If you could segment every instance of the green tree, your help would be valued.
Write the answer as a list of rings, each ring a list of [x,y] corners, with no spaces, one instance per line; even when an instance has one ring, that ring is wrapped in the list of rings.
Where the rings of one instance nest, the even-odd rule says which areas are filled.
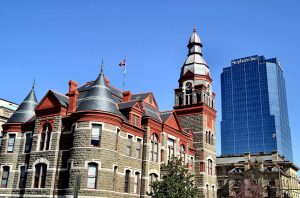
[[[193,176],[188,169],[185,168],[183,164],[181,159],[175,158],[174,158],[167,164],[162,167],[163,177],[161,180],[153,182],[150,184],[151,188],[151,193],[149,193],[149,195],[155,198],[196,198],[201,197],[198,192],[197,188],[194,186],[193,181]]]

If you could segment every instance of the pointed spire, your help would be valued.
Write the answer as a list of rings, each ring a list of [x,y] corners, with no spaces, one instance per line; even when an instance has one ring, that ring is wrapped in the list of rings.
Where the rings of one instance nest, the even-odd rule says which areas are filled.
[[[194,24],[193,32],[189,40],[189,42],[187,46],[189,49],[189,54],[187,55],[196,54],[196,53],[202,55],[202,46],[203,46],[201,42],[200,38],[196,31],[196,27]]]
[[[99,75],[89,90],[86,95],[82,100],[82,101],[77,109],[77,113],[79,111],[92,111],[94,110],[99,111],[103,111],[116,114],[119,115],[121,114],[119,110],[118,111],[117,106],[113,98],[110,88],[108,87],[104,77],[103,68],[103,62],[101,66],[101,71]]]
[[[181,77],[185,75],[188,71],[192,72],[194,74],[205,75],[209,74],[209,71],[208,66],[205,61],[202,55],[202,44],[199,36],[196,30],[196,27],[194,26],[192,35],[191,36],[189,40],[189,42],[187,46],[189,50],[188,52],[188,56],[181,70]]]
[[[103,74],[104,65],[103,60],[103,58],[100,66],[100,74]]]
[[[35,93],[34,88],[35,80],[34,82],[31,90],[29,93],[23,101],[18,108],[9,119],[7,122],[8,123],[24,123],[28,121],[34,116],[35,116],[35,107],[37,106],[38,102]]]

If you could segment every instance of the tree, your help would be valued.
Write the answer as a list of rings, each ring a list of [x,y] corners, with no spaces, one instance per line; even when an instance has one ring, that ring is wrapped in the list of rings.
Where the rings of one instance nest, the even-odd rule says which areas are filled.
[[[236,194],[236,198],[259,198],[263,197],[263,193],[264,191],[263,186],[253,181],[251,181],[247,184],[243,183],[240,185],[238,190]]]
[[[200,197],[198,191],[198,189],[194,186],[193,181],[193,176],[188,169],[185,168],[183,164],[181,159],[175,158],[173,158],[168,164],[163,166],[162,170],[165,174],[162,180],[158,181],[155,181],[150,184],[151,188],[151,193],[149,193],[149,195],[155,198],[193,198]]]

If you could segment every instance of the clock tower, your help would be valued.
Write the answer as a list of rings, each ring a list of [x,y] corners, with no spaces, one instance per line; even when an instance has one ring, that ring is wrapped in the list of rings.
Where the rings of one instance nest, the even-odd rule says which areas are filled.
[[[192,131],[193,135],[193,148],[196,150],[195,159],[194,181],[200,192],[207,198],[214,198],[217,196],[216,177],[215,167],[216,165],[216,126],[215,94],[212,90],[212,80],[210,74],[209,67],[205,61],[202,54],[202,44],[200,38],[195,29],[194,28],[192,35],[189,40],[188,46],[188,56],[181,69],[179,81],[179,88],[175,89],[175,104],[174,108],[182,128],[186,131]]]

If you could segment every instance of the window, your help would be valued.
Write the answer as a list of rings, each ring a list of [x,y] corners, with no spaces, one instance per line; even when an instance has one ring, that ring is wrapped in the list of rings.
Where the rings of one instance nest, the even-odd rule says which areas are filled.
[[[174,156],[174,149],[175,141],[173,139],[169,138],[168,139],[168,160],[170,161]]]
[[[140,125],[140,117],[134,114],[131,114],[132,122],[133,125],[139,127]]]
[[[31,133],[26,133],[25,136],[25,146],[24,153],[30,153],[32,140],[32,136]]]
[[[1,188],[7,188],[8,181],[10,168],[9,166],[3,166],[2,178],[1,183]]]
[[[180,157],[183,163],[184,165],[185,163],[185,149],[184,145],[180,145]]]
[[[137,139],[136,150],[136,157],[137,159],[141,159],[141,151],[142,143],[142,139]]]
[[[206,130],[206,143],[208,143],[208,132]]]
[[[213,139],[214,135],[212,133],[211,138],[211,145],[214,145],[214,137]]]
[[[115,150],[117,151],[118,150],[119,138],[120,134],[120,130],[118,127],[116,135],[116,143]]]
[[[131,171],[130,170],[126,170],[125,177],[124,188],[124,192],[129,193],[130,191],[130,175]]]
[[[48,124],[45,124],[42,131],[40,135],[40,151],[47,150],[49,150],[50,146],[51,134],[52,129],[51,124],[47,123]]]
[[[35,169],[34,182],[34,188],[45,188],[46,181],[47,169],[47,165],[43,163],[42,163],[35,165]]]
[[[150,183],[149,181],[150,192],[153,192],[153,189],[151,185],[152,185],[152,183],[158,180],[158,177],[155,173],[151,173],[150,176]]]
[[[27,175],[26,168],[25,166],[21,166],[20,169],[19,188],[24,188],[25,187],[26,179]]]
[[[102,125],[98,124],[92,124],[92,129],[91,144],[93,146],[100,146],[101,135],[102,131]]]
[[[208,175],[212,175],[212,160],[209,159],[208,162]]]
[[[97,176],[98,164],[94,163],[89,163],[88,166],[88,175],[87,188],[96,189]]]
[[[211,132],[209,130],[208,139],[208,143],[211,144]]]
[[[127,156],[131,156],[131,152],[132,142],[133,136],[129,135],[128,134],[127,145],[126,154]]]
[[[140,179],[140,173],[138,172],[135,173],[134,188],[134,193],[139,194]]]
[[[197,93],[197,103],[200,103],[202,101],[201,94],[202,93]]]
[[[153,133],[151,142],[150,155],[150,160],[153,161],[158,162],[158,137],[155,133],[154,135]]]
[[[114,170],[113,181],[113,190],[116,191],[117,177],[117,171],[118,167],[116,166],[114,166]]]
[[[209,197],[209,185],[206,185],[206,192],[207,196],[205,197]]]
[[[16,134],[9,134],[9,137],[7,151],[9,153],[13,153],[15,141]]]

